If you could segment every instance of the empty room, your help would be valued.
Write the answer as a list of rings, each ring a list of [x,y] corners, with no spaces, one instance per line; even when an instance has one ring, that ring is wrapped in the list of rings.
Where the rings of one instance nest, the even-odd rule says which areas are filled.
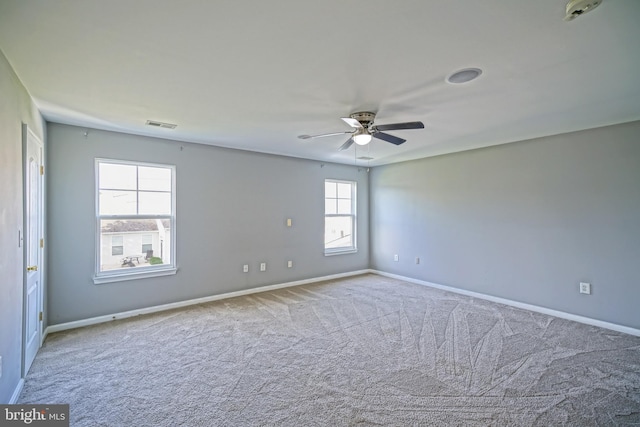
[[[145,426],[339,426],[343,425],[508,426],[640,425],[640,83],[640,1],[631,0],[446,1],[442,0],[222,2],[194,0],[0,0],[0,425]]]

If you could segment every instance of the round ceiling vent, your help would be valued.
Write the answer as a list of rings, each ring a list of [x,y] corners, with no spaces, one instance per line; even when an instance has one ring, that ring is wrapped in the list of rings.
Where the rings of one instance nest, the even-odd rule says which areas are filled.
[[[482,74],[482,70],[478,68],[466,68],[453,73],[447,77],[447,82],[454,84],[459,84],[468,82],[477,78]]]

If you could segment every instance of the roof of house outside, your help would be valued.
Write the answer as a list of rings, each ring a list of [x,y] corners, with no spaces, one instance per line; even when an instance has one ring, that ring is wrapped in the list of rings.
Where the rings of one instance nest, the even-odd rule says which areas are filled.
[[[135,219],[136,220],[126,220],[104,221],[102,223],[101,232],[108,232],[112,233],[123,232],[158,231],[158,229],[156,220],[152,219],[139,220]],[[170,220],[164,218],[161,222],[165,229],[170,229]]]

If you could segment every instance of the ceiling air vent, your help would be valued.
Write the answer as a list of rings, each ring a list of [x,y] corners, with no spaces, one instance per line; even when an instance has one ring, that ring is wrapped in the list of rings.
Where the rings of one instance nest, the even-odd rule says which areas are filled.
[[[156,121],[150,120],[146,120],[146,125],[150,126],[163,128],[168,129],[174,129],[178,126],[175,124],[167,123]]]

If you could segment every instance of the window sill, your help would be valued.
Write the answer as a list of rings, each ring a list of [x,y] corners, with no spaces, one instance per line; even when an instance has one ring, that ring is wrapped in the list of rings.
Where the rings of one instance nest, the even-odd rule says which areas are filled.
[[[325,256],[330,256],[348,254],[356,253],[359,251],[358,250],[354,248],[350,248],[348,249],[328,250],[327,249],[324,253]]]
[[[155,269],[150,271],[130,272],[119,274],[104,275],[98,276],[94,276],[93,279],[94,284],[101,284],[115,282],[127,281],[148,278],[172,275],[175,275],[177,272],[177,268],[173,267],[171,268]]]

